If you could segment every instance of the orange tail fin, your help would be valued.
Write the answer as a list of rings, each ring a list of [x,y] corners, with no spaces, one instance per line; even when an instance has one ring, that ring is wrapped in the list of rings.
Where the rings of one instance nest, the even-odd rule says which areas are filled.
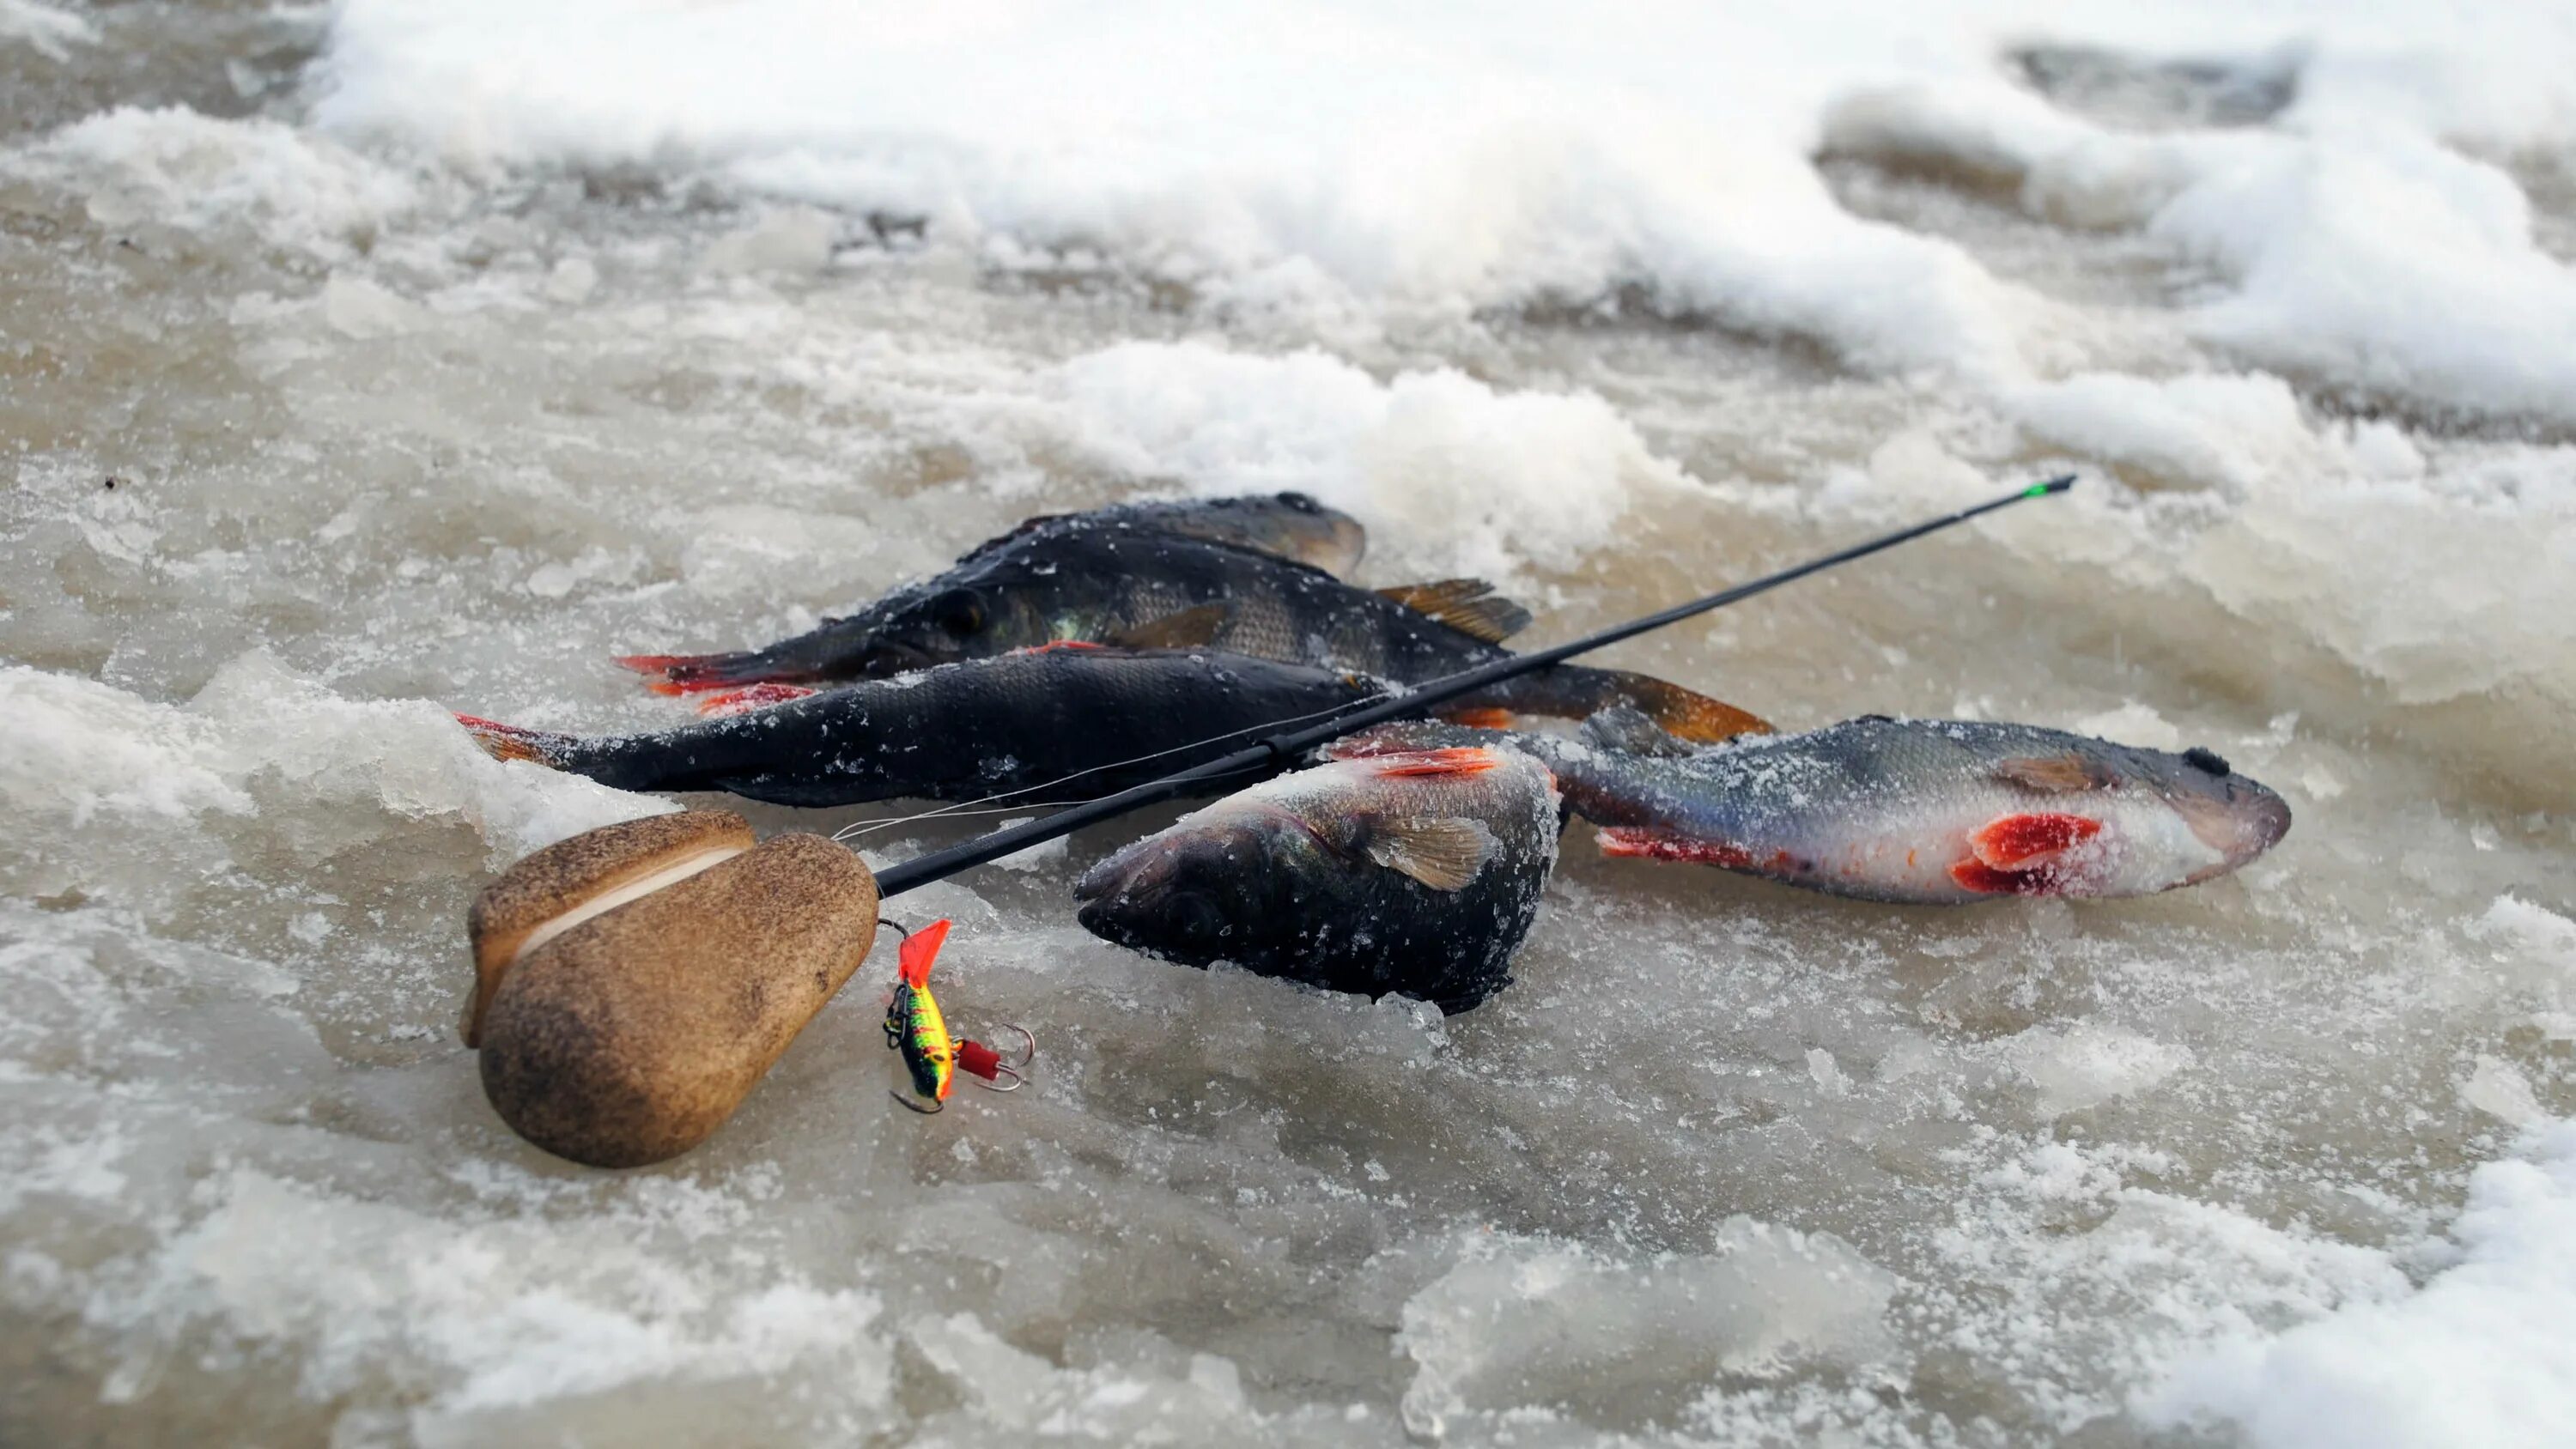
[[[1567,664],[1550,668],[1482,690],[1442,712],[1455,720],[1466,710],[1494,708],[1580,720],[1608,708],[1625,704],[1641,711],[1666,731],[1685,741],[1714,743],[1748,733],[1771,733],[1771,726],[1760,717],[1693,690],[1634,672]]]
[[[952,924],[951,920],[943,918],[913,932],[904,939],[899,949],[899,968],[901,980],[909,987],[917,988],[926,987],[933,963],[945,940]]]
[[[1693,742],[1716,743],[1744,734],[1767,734],[1774,731],[1766,720],[1702,693],[1649,676],[1624,671],[1604,670],[1615,682],[1615,691],[1674,736]]]

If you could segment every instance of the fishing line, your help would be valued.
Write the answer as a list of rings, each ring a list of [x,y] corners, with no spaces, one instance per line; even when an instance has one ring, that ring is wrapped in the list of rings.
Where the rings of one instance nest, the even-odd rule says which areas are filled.
[[[2072,474],[2019,488],[2003,496],[1876,537],[1764,577],[1547,648],[1504,657],[1363,706],[1324,723],[1270,735],[1246,749],[1031,822],[994,831],[968,842],[894,865],[875,874],[880,898],[890,897],[1154,803],[1188,793],[1199,784],[1252,770],[1275,769],[1307,749],[1374,724],[1424,712],[1438,704],[1744,599],[2027,500],[2064,493],[2076,483]]]
[[[1052,780],[958,802],[909,816],[854,822],[834,832],[829,838],[841,844],[881,827],[952,815],[976,815],[1008,813],[1012,810],[1066,807],[1089,802],[1025,802],[998,810],[970,809],[1052,788],[1090,774],[1115,770],[1173,755],[1201,749],[1227,739],[1331,717],[1336,714],[1382,702],[1383,696],[1349,701],[1306,713],[1227,731],[1127,759],[1084,768]]]

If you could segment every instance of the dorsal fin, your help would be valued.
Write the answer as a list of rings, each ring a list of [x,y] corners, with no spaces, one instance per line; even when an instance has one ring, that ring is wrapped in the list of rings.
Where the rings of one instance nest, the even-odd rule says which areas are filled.
[[[2042,794],[2072,793],[2107,787],[2114,779],[2108,770],[2079,752],[2070,750],[2058,754],[2020,757],[2003,760],[1994,766],[1991,773],[1996,778]]]
[[[1500,762],[1492,750],[1479,746],[1454,746],[1426,749],[1381,757],[1375,768],[1377,774],[1396,777],[1417,777],[1482,773],[1496,767]]]
[[[1580,727],[1579,734],[1586,743],[1615,752],[1659,758],[1681,758],[1697,753],[1690,744],[1673,736],[1642,711],[1630,705],[1614,705],[1595,712]]]
[[[1214,601],[1159,617],[1107,635],[1107,642],[1123,647],[1139,649],[1177,649],[1202,648],[1211,644],[1232,616],[1232,605],[1224,601]]]
[[[913,932],[904,938],[899,948],[899,975],[905,985],[917,988],[926,986],[932,965],[951,927],[951,921],[943,918]]]
[[[1366,844],[1367,855],[1377,864],[1397,871],[1433,889],[1446,892],[1460,890],[1473,880],[1499,846],[1492,834],[1480,821],[1461,817],[1382,821],[1372,828]]]
[[[1381,596],[1487,643],[1500,643],[1528,626],[1532,617],[1526,609],[1506,597],[1495,594],[1491,583],[1477,578],[1455,578],[1428,582],[1391,586],[1377,590]]]

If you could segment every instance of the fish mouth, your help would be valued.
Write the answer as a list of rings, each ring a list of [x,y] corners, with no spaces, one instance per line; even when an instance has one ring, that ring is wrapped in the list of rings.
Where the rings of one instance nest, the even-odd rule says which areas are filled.
[[[1113,856],[1096,865],[1076,882],[1077,924],[1099,938],[1152,956],[1200,965],[1223,954],[1225,941],[1233,934],[1224,908],[1212,895],[1184,880],[1175,854],[1159,853],[1142,858]]]
[[[923,648],[898,641],[875,639],[855,654],[857,674],[861,677],[874,679],[890,677],[933,667],[944,661]]]
[[[2195,880],[2233,870],[2264,854],[2288,834],[2294,819],[2288,802],[2269,788],[2243,777],[2231,777],[2226,797],[2185,793],[2170,799],[2198,839],[2221,856],[2221,863],[2196,876]]]

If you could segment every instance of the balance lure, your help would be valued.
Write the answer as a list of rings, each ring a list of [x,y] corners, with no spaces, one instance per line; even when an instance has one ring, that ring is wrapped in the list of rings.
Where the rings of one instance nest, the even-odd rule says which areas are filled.
[[[1013,1091],[1025,1083],[1025,1070],[1035,1055],[1035,1038],[1022,1027],[1010,1027],[1026,1039],[1026,1053],[1017,1063],[1004,1061],[995,1050],[971,1040],[953,1040],[929,984],[930,969],[953,923],[944,918],[905,936],[899,950],[899,974],[896,988],[888,1003],[883,1027],[888,1046],[901,1054],[911,1093],[891,1092],[897,1102],[922,1114],[938,1113],[951,1092],[954,1071],[962,1069],[993,1091]],[[998,1079],[1007,1077],[1010,1085],[1000,1085]]]

